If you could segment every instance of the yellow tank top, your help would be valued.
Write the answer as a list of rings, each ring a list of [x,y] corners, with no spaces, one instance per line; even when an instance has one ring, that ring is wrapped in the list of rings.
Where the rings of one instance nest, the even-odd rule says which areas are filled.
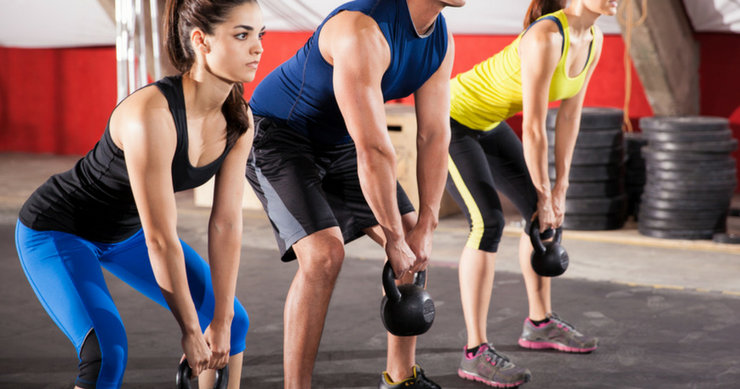
[[[510,44],[497,54],[478,64],[471,70],[457,75],[451,81],[451,117],[467,127],[478,130],[489,130],[494,128],[502,121],[522,111],[522,94],[521,63],[518,51],[520,41],[526,30]],[[568,22],[564,12],[561,10],[541,17],[537,21],[547,18],[559,20],[563,39],[562,54],[551,80],[548,102],[571,98],[581,90],[595,54],[592,41],[586,66],[578,76],[572,78],[567,75],[566,61],[570,45]],[[590,33],[595,36],[593,26]]]

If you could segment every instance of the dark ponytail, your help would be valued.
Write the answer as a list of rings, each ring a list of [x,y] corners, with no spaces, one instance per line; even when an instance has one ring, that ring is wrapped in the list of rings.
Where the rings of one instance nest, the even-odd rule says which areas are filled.
[[[524,20],[524,29],[528,28],[532,23],[542,16],[551,13],[558,11],[565,8],[566,0],[532,0]]]
[[[235,7],[245,3],[257,3],[257,0],[167,0],[165,7],[165,15],[164,28],[166,36],[165,44],[170,61],[177,70],[182,73],[189,72],[195,61],[195,55],[194,50],[190,43],[190,33],[194,28],[198,28],[208,35],[213,34],[217,26],[227,20],[231,12]],[[249,123],[247,109],[247,104],[243,97],[244,88],[242,83],[236,83],[222,107],[222,112],[227,122],[227,143],[230,147],[249,129]]]
[[[244,87],[242,83],[235,83],[227,99],[222,107],[222,111],[227,122],[227,144],[231,145],[235,144],[239,137],[245,133],[249,128],[248,107],[247,103],[244,99]]]

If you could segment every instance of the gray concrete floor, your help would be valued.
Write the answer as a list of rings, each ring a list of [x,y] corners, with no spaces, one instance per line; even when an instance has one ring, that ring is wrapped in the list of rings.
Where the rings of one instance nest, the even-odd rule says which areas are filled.
[[[740,245],[722,245],[707,241],[680,241],[653,239],[638,235],[633,223],[618,231],[582,232],[566,231],[563,243],[572,258],[568,271],[553,282],[554,309],[582,331],[600,337],[601,347],[591,355],[577,355],[519,349],[516,342],[527,311],[526,298],[517,262],[518,216],[506,205],[508,225],[501,245],[488,323],[490,340],[516,363],[531,369],[534,379],[523,388],[740,388]],[[15,251],[13,233],[18,210],[29,194],[51,174],[71,168],[77,157],[0,153],[0,380],[0,388],[71,388],[77,370],[74,349],[38,303],[20,268]],[[378,316],[383,251],[365,237],[347,246],[347,258],[331,305],[315,371],[314,388],[374,388],[385,365],[385,333]],[[268,220],[261,212],[244,211],[245,227],[237,295],[249,312],[251,323],[241,380],[243,388],[282,388],[282,307],[297,264],[279,262]],[[437,306],[436,322],[430,331],[418,340],[418,361],[431,377],[445,388],[481,388],[485,386],[458,379],[456,371],[465,337],[458,287],[456,262],[467,235],[466,223],[461,214],[443,218],[437,231],[428,289]],[[127,329],[130,349],[124,388],[170,388],[180,354],[178,327],[170,314],[110,275],[106,277]],[[193,206],[192,192],[178,194],[179,230],[182,238],[202,254],[206,251],[205,231],[209,209]],[[740,222],[731,217],[730,228],[740,230]]]

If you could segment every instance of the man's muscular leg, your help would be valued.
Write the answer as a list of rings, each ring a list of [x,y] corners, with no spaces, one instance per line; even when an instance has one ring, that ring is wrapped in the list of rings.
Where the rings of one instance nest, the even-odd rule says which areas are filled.
[[[299,389],[310,388],[313,370],[331,296],[344,259],[344,248],[342,235],[338,227],[335,227],[319,231],[303,238],[293,245],[299,264],[299,268],[291,285],[286,301],[284,315],[284,373],[286,389]]]

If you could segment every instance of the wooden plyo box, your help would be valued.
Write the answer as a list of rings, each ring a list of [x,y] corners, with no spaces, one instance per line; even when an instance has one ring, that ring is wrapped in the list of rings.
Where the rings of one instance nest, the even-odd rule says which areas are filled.
[[[390,137],[396,151],[397,169],[397,178],[403,188],[416,209],[419,205],[419,198],[416,171],[416,163],[417,159],[416,144],[417,125],[414,107],[409,105],[401,104],[386,104],[386,119]],[[214,178],[194,190],[194,201],[196,206],[208,207],[212,206],[214,186]],[[262,205],[245,179],[245,187],[243,199],[243,209],[252,210],[262,210]],[[445,190],[440,209],[440,217],[460,212],[459,207]]]
[[[401,185],[417,211],[419,204],[419,198],[417,176],[417,150],[416,146],[417,124],[414,106],[403,104],[386,104],[386,119],[390,137],[396,151],[397,173],[397,179]],[[441,201],[439,218],[461,212],[459,207],[449,193],[445,190]]]
[[[211,207],[213,203],[214,188],[215,182],[215,178],[211,178],[210,180],[201,186],[194,189],[194,202],[196,206],[207,207]],[[255,194],[252,188],[246,180],[246,177],[244,181],[245,186],[243,195],[242,208],[246,210],[263,210],[261,203]]]

